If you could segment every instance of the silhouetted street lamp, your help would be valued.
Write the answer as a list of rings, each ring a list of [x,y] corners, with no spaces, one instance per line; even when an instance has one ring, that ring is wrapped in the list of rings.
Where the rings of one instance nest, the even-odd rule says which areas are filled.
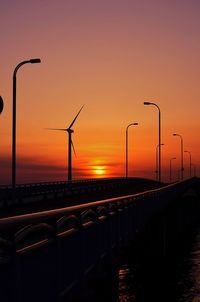
[[[179,136],[181,140],[181,170],[180,168],[181,174],[181,180],[183,180],[183,173],[184,169],[183,162],[183,139],[181,135],[179,134],[175,134],[177,133],[173,134],[173,136]]]
[[[159,106],[157,104],[150,102],[144,102],[144,105],[153,105],[157,107],[159,113],[158,120],[158,145],[159,151],[158,166],[158,179],[160,183],[161,181],[161,112]]]
[[[139,124],[137,123],[133,123],[129,124],[126,128],[126,178],[128,178],[128,129],[130,126],[134,126]]]
[[[171,183],[172,177],[172,173],[171,169],[172,165],[172,160],[175,160],[177,158],[175,157],[174,157],[170,159],[170,178],[169,176],[170,180],[170,184]]]
[[[159,145],[157,145],[156,148],[156,171],[155,169],[156,177],[157,182],[158,180],[158,151]],[[162,147],[164,144],[161,144]]]
[[[4,104],[2,97],[0,95],[0,114],[1,114],[3,110]]]
[[[189,167],[190,165],[190,178],[192,175],[192,168],[191,170],[192,166],[191,153],[190,151],[185,150],[184,152],[189,154],[190,162]]]
[[[20,62],[15,68],[13,74],[13,108],[12,135],[12,183],[13,195],[13,199],[15,199],[15,195],[16,179],[16,77],[18,69],[25,64],[31,63],[32,64],[39,63],[42,61],[38,58],[34,58],[36,59],[32,59]]]

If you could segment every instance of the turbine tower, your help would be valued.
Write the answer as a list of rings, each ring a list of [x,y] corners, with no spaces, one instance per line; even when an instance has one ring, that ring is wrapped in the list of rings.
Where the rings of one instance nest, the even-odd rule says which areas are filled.
[[[50,130],[66,131],[68,134],[68,181],[71,181],[72,179],[72,147],[75,155],[76,155],[72,139],[72,133],[74,133],[74,131],[75,130],[71,129],[75,122],[77,118],[84,106],[84,104],[78,112],[74,119],[68,128],[63,129],[57,128],[47,128]]]

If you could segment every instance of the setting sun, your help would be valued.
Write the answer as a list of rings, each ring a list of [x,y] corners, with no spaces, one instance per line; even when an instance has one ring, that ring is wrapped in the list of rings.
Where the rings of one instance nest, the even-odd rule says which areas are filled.
[[[124,177],[126,166],[126,134],[127,133],[129,176],[141,177],[155,179],[156,153],[158,142],[158,111],[156,107],[144,106],[144,101],[157,104],[161,112],[161,140],[164,145],[161,152],[162,181],[169,181],[170,158],[177,158],[171,163],[175,181],[179,178],[180,164],[180,139],[171,135],[175,132],[183,137],[185,150],[191,151],[193,175],[200,175],[200,145],[199,134],[200,124],[199,113],[200,109],[199,96],[199,52],[200,38],[199,34],[200,22],[199,13],[200,1],[166,1],[162,0],[144,1],[94,1],[90,0],[84,1],[48,1],[48,12],[46,8],[47,1],[20,1],[1,1],[1,27],[5,30],[1,36],[1,67],[0,76],[1,90],[0,94],[5,104],[0,116],[0,185],[7,185],[12,183],[12,166],[13,154],[16,148],[16,184],[23,184],[30,182],[67,181],[68,177],[74,179]],[[16,147],[11,146],[15,140],[12,133],[13,94],[16,94],[17,108],[16,115]],[[188,151],[183,158],[185,179],[190,176],[190,159]],[[17,92],[11,84],[14,70],[19,64],[24,67],[17,69]],[[69,131],[77,154],[77,159],[73,153],[72,146],[69,142]],[[126,132],[129,123],[138,123],[137,127],[132,127]],[[24,62],[31,63],[30,59],[41,64],[20,64]],[[16,36],[26,44],[16,43]],[[47,131],[50,127],[57,131]],[[84,104],[83,110],[77,115]]]
[[[94,166],[93,168],[93,172],[97,175],[104,175],[106,173],[105,166]]]

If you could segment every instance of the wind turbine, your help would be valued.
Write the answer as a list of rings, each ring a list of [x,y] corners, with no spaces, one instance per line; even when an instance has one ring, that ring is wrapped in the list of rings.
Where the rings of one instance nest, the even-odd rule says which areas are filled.
[[[71,181],[72,179],[72,147],[75,155],[76,155],[72,139],[72,133],[74,133],[74,130],[71,129],[74,124],[84,105],[83,105],[79,111],[78,112],[74,119],[68,128],[62,129],[64,128],[46,128],[50,130],[65,131],[68,133],[68,181]]]

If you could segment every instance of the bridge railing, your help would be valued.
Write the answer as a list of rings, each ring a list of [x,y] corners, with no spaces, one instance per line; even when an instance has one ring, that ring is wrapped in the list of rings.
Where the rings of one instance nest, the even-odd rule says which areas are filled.
[[[104,200],[71,207],[23,215],[4,218],[0,219],[0,297],[2,301],[15,301],[19,302],[30,301],[44,301],[55,302],[59,296],[60,301],[64,301],[64,297],[70,301],[70,296],[77,290],[77,286],[83,287],[87,281],[89,276],[93,274],[97,265],[100,269],[107,263],[109,263],[116,258],[121,248],[127,245],[144,227],[152,217],[171,203],[180,195],[184,193],[196,180],[192,179],[171,185],[155,190],[151,190],[143,193]]]
[[[34,183],[24,183],[18,184],[16,185],[16,189],[21,188],[29,188],[33,187],[42,186],[60,185],[67,185],[74,184],[95,182],[113,180],[127,180],[127,178],[123,177],[114,177],[112,178],[92,178],[80,179],[76,179],[69,181],[53,181]],[[0,185],[0,189],[12,189],[12,185]],[[131,177],[130,179],[132,179]]]
[[[128,203],[138,203],[140,200],[140,207],[144,206],[151,209],[152,207],[152,201],[156,201],[156,206],[158,209],[161,208],[172,199],[176,197],[179,193],[197,181],[195,177],[187,180],[173,184],[168,185],[161,188],[146,191],[141,193],[103,200],[94,202],[86,203],[69,207],[65,207],[52,210],[44,211],[33,213],[2,218],[0,218],[0,230],[4,229],[13,228],[26,224],[42,222],[48,222],[54,220],[56,220],[65,215],[79,214],[86,210],[93,209],[98,209],[103,206],[105,210],[111,207],[116,207],[119,209]],[[162,203],[159,203],[159,200],[162,195]],[[149,198],[151,201],[149,204],[147,201]]]
[[[104,178],[100,179],[96,179],[76,180],[69,182],[60,181],[56,182],[34,183],[30,184],[25,184],[17,185],[15,195],[15,200],[13,200],[12,186],[0,186],[0,208],[8,208],[14,205],[22,205],[27,203],[40,202],[44,200],[49,200],[63,198],[75,195],[84,193],[88,193],[95,190],[103,190],[107,188],[114,188],[119,187],[125,184],[136,184],[149,182],[151,181],[146,179],[140,178],[132,178],[128,179],[124,178]]]

